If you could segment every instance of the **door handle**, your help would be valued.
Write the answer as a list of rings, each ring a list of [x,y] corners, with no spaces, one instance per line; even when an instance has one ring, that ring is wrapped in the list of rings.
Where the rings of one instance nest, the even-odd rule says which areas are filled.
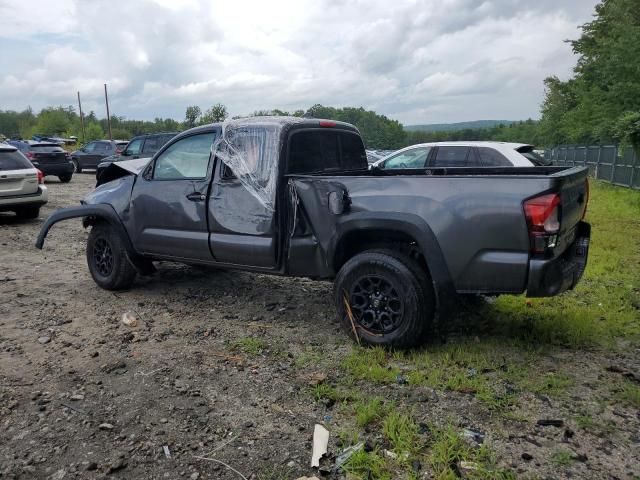
[[[186,196],[187,199],[191,201],[202,201],[206,200],[206,195],[199,192],[194,192],[187,195]]]

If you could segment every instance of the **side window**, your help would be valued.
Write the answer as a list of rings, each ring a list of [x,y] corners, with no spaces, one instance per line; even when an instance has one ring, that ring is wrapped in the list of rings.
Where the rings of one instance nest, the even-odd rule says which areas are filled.
[[[103,142],[97,142],[95,145],[94,153],[101,154],[103,154],[109,151],[109,146],[107,143]]]
[[[126,153],[126,155],[136,155],[140,154],[143,142],[143,139],[134,139],[128,144],[123,153]]]
[[[467,159],[470,149],[469,147],[455,146],[442,146],[437,149],[435,161],[434,159],[432,166],[437,167],[463,167],[467,166]]]
[[[161,137],[155,136],[157,137],[150,137],[146,138],[143,149],[143,153],[148,154],[152,154],[158,151],[162,144]]]
[[[95,151],[96,147],[96,142],[92,142],[88,144],[83,148],[84,152],[88,153],[92,153]]]
[[[511,162],[503,155],[498,151],[492,148],[488,147],[478,147],[477,150],[480,160],[480,166],[489,167],[512,166]]]
[[[174,180],[194,178],[203,178],[207,176],[208,168],[212,145],[216,135],[214,132],[189,136],[176,142],[166,149],[156,160],[153,175],[153,179],[168,180]]]
[[[424,168],[425,164],[432,147],[417,147],[419,148],[412,149],[399,153],[385,161],[383,168],[386,169],[401,169]]]

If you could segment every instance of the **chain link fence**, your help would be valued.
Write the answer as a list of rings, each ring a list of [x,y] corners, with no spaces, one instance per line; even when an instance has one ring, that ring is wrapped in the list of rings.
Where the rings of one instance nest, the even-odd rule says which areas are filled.
[[[616,185],[640,189],[640,160],[636,151],[632,147],[621,148],[615,145],[573,146],[559,146],[545,150],[545,159],[551,161],[554,165],[567,166],[587,166],[592,177],[612,183]]]

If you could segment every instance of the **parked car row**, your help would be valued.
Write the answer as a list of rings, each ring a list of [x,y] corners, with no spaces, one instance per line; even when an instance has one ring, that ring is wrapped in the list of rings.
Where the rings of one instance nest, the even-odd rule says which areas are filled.
[[[46,176],[57,176],[61,182],[67,183],[71,180],[74,169],[71,160],[70,154],[57,144],[47,142],[25,141],[17,141],[13,140],[6,143],[15,147],[37,168]]]

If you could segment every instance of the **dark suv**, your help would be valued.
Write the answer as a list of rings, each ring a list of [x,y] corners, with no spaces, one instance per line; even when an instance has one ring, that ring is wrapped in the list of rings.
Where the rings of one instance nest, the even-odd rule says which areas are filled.
[[[151,157],[163,146],[179,132],[170,132],[168,133],[161,133],[141,135],[133,138],[124,150],[118,154],[105,158],[98,164],[96,171],[96,179],[98,179],[103,171],[114,162],[133,159]]]
[[[95,169],[104,158],[118,153],[124,149],[127,145],[128,141],[116,140],[112,141],[108,140],[91,141],[82,147],[82,148],[71,153],[71,159],[76,173],[80,173],[84,169]]]
[[[57,176],[62,183],[68,183],[71,179],[75,168],[71,162],[70,154],[57,144],[49,142],[41,142],[14,140],[7,142],[22,152],[31,162],[36,167],[46,176]]]

